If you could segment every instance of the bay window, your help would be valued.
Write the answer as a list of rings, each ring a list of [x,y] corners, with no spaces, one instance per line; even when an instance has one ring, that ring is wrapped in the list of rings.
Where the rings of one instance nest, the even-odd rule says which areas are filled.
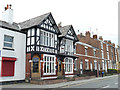
[[[49,56],[45,55],[44,58],[43,63],[44,61],[44,75],[48,75],[55,74],[55,65],[56,61],[55,63],[55,57],[53,56]]]
[[[65,48],[66,54],[71,55],[73,54],[73,42],[70,40],[66,40],[65,44]]]
[[[65,61],[65,73],[73,73],[73,59],[71,58],[66,58]]]

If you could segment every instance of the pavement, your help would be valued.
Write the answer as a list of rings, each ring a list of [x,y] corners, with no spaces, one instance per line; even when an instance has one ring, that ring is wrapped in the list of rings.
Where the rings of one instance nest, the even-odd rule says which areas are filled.
[[[99,87],[108,88],[118,88],[118,75],[113,75],[111,76],[100,77],[89,79],[84,80],[72,81],[59,83],[55,84],[43,85],[39,85],[27,83],[12,84],[10,85],[2,85],[2,88],[101,88]],[[112,83],[109,82],[113,82],[114,84],[114,86],[112,87],[110,87]],[[110,83],[110,85],[109,86],[106,84]]]

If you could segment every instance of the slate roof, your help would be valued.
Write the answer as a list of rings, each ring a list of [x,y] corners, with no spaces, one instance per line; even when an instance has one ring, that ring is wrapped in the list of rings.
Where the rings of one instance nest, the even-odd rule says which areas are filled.
[[[50,13],[51,12],[44,14],[40,16],[38,16],[34,18],[30,19],[20,23],[19,24],[21,28],[22,29],[31,28],[29,27],[35,26],[39,24],[40,24],[40,22],[44,20]]]
[[[72,25],[65,25],[67,26],[59,27],[59,29],[61,33],[62,34],[58,36],[60,37],[64,37],[65,36],[66,38],[67,33],[71,27],[72,28],[73,28],[73,31],[75,36],[73,37],[75,37],[75,41],[79,41],[73,27]]]
[[[16,30],[20,31],[20,27],[19,26],[17,23],[13,22],[13,24],[10,24],[4,21],[0,20],[0,27],[3,27]]]
[[[62,34],[58,36],[60,37],[65,36],[70,28],[71,26],[72,25],[67,25],[63,27],[59,27],[59,29],[61,33]]]

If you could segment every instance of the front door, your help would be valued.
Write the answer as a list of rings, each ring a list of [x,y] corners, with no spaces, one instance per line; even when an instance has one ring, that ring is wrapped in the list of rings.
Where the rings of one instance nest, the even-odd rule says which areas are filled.
[[[58,63],[58,76],[62,76],[63,74],[63,64],[61,60],[59,60]]]
[[[39,79],[40,75],[40,57],[38,55],[34,55],[32,59],[31,67],[32,65],[31,70],[32,74],[32,78],[36,78],[35,77],[37,78],[38,77]]]

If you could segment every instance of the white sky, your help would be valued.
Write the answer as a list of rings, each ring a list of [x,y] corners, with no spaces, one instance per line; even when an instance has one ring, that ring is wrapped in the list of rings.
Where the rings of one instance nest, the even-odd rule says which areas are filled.
[[[72,24],[77,34],[78,29],[81,32],[85,33],[85,31],[90,31],[98,34],[99,36],[103,36],[103,39],[106,40],[111,40],[113,43],[118,44],[118,1],[120,0],[0,0],[0,19],[2,19],[2,12],[7,4],[12,4],[12,8],[14,11],[14,22],[21,22],[34,17],[50,12],[51,12],[57,24],[61,21],[63,26],[66,25]],[[96,28],[98,29],[96,33],[96,29]]]

